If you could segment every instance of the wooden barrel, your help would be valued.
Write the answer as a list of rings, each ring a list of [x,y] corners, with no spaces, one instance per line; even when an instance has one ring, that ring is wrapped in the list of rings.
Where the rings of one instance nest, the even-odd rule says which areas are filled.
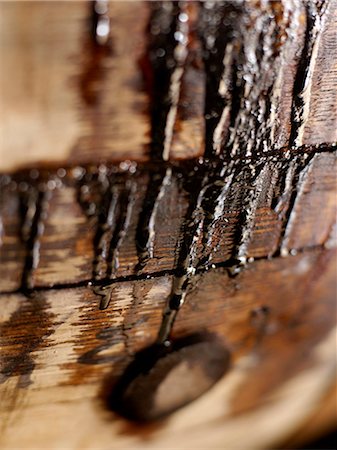
[[[129,2],[100,0],[93,2],[67,2],[29,1],[0,3],[1,90],[0,197],[0,342],[1,448],[257,448],[294,448],[334,428],[336,385],[336,198],[337,89],[336,0]],[[146,358],[146,364],[135,374],[130,372]],[[123,385],[124,390],[111,402],[111,395]]]

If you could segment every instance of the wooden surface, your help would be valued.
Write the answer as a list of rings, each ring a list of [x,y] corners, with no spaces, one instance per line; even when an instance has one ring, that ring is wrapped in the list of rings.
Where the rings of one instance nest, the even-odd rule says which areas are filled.
[[[44,176],[41,172],[41,181],[31,179],[29,171],[19,174],[11,180],[3,177],[2,199],[0,208],[3,226],[1,275],[0,280],[0,292],[19,289],[26,256],[26,244],[20,237],[21,212],[20,207],[20,198],[35,194],[31,187],[36,183],[42,190],[52,183],[46,209],[46,217],[43,221],[44,229],[39,239],[39,262],[33,274],[35,287],[76,283],[90,280],[93,275],[93,262],[95,255],[94,238],[101,225],[96,214],[88,218],[79,199],[79,194],[88,188],[87,201],[95,203],[99,212],[99,205],[105,203],[109,193],[99,190],[105,183],[123,193],[126,183],[131,180],[136,186],[134,195],[129,201],[132,207],[130,221],[120,247],[118,258],[119,265],[110,278],[152,274],[173,270],[177,255],[176,248],[182,237],[182,229],[188,207],[190,192],[183,179],[190,176],[188,170],[182,173],[180,168],[173,168],[173,174],[159,203],[154,226],[154,257],[149,259],[141,271],[137,271],[138,258],[136,244],[136,232],[144,202],[149,196],[147,189],[151,174],[157,169],[144,166],[133,174],[126,172],[107,174],[103,180],[99,181],[96,169],[83,180],[73,180],[70,169],[65,177],[59,178],[57,171],[50,171]],[[238,236],[242,227],[241,210],[247,199],[247,193],[254,192],[253,201],[256,211],[248,224],[247,258],[265,258],[281,252],[285,254],[306,248],[325,245],[333,235],[337,209],[336,190],[336,152],[331,149],[309,156],[305,163],[302,156],[296,160],[284,159],[281,153],[277,159],[265,158],[259,162],[263,170],[260,177],[261,186],[256,189],[248,164],[238,165],[236,178],[232,180],[227,194],[226,205],[213,237],[213,245],[218,247],[212,258],[213,263],[225,263],[235,255]],[[287,186],[289,176],[297,170],[301,176],[294,175]],[[122,204],[125,200],[121,196],[118,203]],[[198,180],[198,174],[193,174],[194,179]],[[197,181],[193,189],[199,189]]]
[[[162,277],[141,281],[115,283],[110,307],[105,311],[99,311],[96,297],[86,288],[40,291],[35,299],[26,299],[18,294],[1,295],[1,343],[3,351],[2,400],[1,408],[2,422],[1,448],[15,448],[24,444],[25,448],[163,448],[206,448],[246,448],[248,434],[251,448],[273,448],[305,425],[335,381],[335,316],[331,313],[335,306],[336,255],[333,250],[316,250],[289,257],[255,262],[233,280],[221,269],[202,275],[196,287],[189,295],[175,328],[176,336],[207,328],[224,337],[233,357],[232,370],[206,395],[158,425],[141,427],[130,425],[107,410],[104,401],[105,383],[114,381],[121,373],[135,351],[151,343],[154,338],[166,297],[170,290],[170,277]]]
[[[335,427],[336,350],[336,142],[336,21],[337,1],[293,0],[250,2],[165,3],[109,2],[110,33],[106,44],[99,46],[91,34],[92,5],[87,2],[0,2],[1,103],[0,195],[0,447],[4,449],[189,448],[293,448]],[[161,422],[142,426],[129,422],[108,409],[107,394],[138,351],[154,343],[174,281],[183,270],[192,273],[185,303],[173,328],[173,340],[202,330],[217,333],[232,356],[228,373],[206,394]],[[186,250],[190,266],[183,265]]]
[[[110,2],[108,13],[111,25],[109,45],[97,49],[91,38],[90,28],[91,6],[86,1],[62,2],[0,2],[1,33],[0,37],[1,69],[1,142],[0,167],[2,171],[13,171],[17,168],[47,162],[80,164],[129,159],[148,160],[153,144],[152,112],[158,116],[171,88],[169,83],[166,92],[156,91],[155,79],[164,80],[159,61],[149,62],[148,48],[155,53],[173,44],[170,35],[149,37],[147,32],[152,8],[145,2]],[[320,10],[319,2],[284,0],[268,2],[257,11],[254,1],[248,2],[246,7],[230,1],[200,12],[197,2],[190,2],[188,9],[187,56],[183,65],[178,104],[171,108],[172,123],[168,125],[172,136],[168,143],[170,160],[202,156],[206,139],[206,152],[228,152],[246,154],[283,148],[336,143],[336,57],[335,35],[337,7],[335,0],[326,1]],[[216,30],[213,52],[208,36],[215,32],[216,14],[231,14],[231,21]],[[252,64],[251,55],[260,56],[259,44],[268,48],[261,60]],[[246,97],[241,106],[235,103],[245,90]],[[158,128],[165,129],[168,118]],[[223,61],[230,65],[224,71]],[[259,31],[261,36],[260,42],[256,38]],[[259,122],[252,119],[260,116]],[[203,48],[207,50],[203,58]]]

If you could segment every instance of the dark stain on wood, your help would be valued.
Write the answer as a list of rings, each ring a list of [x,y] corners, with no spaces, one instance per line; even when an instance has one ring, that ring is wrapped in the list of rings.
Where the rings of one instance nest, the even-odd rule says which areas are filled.
[[[20,231],[21,239],[26,247],[26,253],[25,262],[22,275],[21,286],[20,288],[23,293],[29,294],[32,290],[34,286],[34,270],[38,267],[40,255],[40,243],[39,239],[44,231],[44,225],[47,215],[48,203],[52,193],[48,190],[42,190],[32,186],[27,185],[27,191],[21,192],[20,197],[21,228]]]
[[[113,325],[113,319],[122,312],[115,309],[106,310],[103,315],[95,302],[89,301],[93,294],[87,289],[84,296],[84,303],[81,307],[79,320],[71,324],[79,329],[79,333],[73,338],[73,343],[76,359],[72,362],[68,362],[64,364],[64,368],[71,371],[71,375],[65,385],[77,385],[87,383],[97,374],[98,367],[105,364],[113,367],[123,358],[118,351],[117,355],[113,350],[115,345],[125,342],[122,325]],[[113,303],[115,297],[114,292],[111,293]]]
[[[337,162],[332,148],[322,152],[317,150],[296,155],[290,159],[283,153],[258,158],[256,162],[248,160],[225,161],[221,158],[168,165],[165,176],[150,164],[142,165],[127,164],[125,171],[114,165],[85,168],[62,169],[62,180],[58,176],[60,170],[40,170],[40,179],[32,179],[29,171],[8,177],[3,175],[0,181],[6,181],[1,189],[5,198],[8,193],[21,199],[21,238],[26,248],[26,260],[21,289],[27,293],[34,287],[42,288],[41,281],[45,276],[47,268],[39,266],[39,257],[48,265],[47,252],[56,248],[55,262],[62,263],[62,255],[59,250],[70,245],[67,240],[49,245],[50,237],[55,230],[55,224],[49,226],[47,211],[52,213],[59,189],[69,190],[66,207],[73,208],[73,191],[77,191],[77,200],[88,220],[87,228],[83,225],[78,245],[95,235],[92,245],[96,256],[92,260],[92,252],[83,252],[80,275],[67,279],[66,284],[83,283],[90,279],[97,284],[108,284],[113,279],[128,276],[144,278],[165,270],[175,271],[177,276],[183,276],[185,262],[198,271],[211,269],[213,264],[224,264],[234,274],[243,268],[248,259],[275,256],[281,253],[283,257],[306,246],[324,245],[333,224],[333,211],[336,207],[332,165]],[[319,195],[324,195],[324,210],[329,218],[325,220],[316,217],[307,209],[300,211],[301,217],[308,217],[304,228],[294,219],[297,209],[311,198],[318,207]],[[9,208],[10,217],[3,211],[4,226],[2,252],[8,252],[9,263],[13,258],[14,251],[7,223],[20,220],[13,216],[13,208]],[[330,174],[320,188],[321,194],[315,193],[318,178],[324,173]],[[169,211],[163,215],[162,211],[169,199],[172,204]],[[63,279],[58,283],[46,281],[45,285],[63,286]],[[171,218],[177,228],[169,236]],[[152,183],[146,184],[150,178],[156,181],[156,190]],[[194,262],[185,260],[189,252]],[[175,204],[179,205],[180,213],[173,210]],[[77,223],[74,219],[73,234],[77,229]],[[316,229],[308,235],[311,224]],[[33,281],[38,273],[38,287]],[[79,265],[77,252],[74,263]],[[18,248],[18,257],[22,256],[22,250]],[[172,261],[175,247],[176,262]],[[295,244],[300,237],[301,247]],[[123,262],[119,268],[120,254]],[[163,253],[164,259],[157,259]],[[62,233],[58,224],[57,232]],[[92,273],[88,270],[91,263]]]
[[[211,388],[224,374],[229,368],[230,354],[219,338],[212,335],[191,335],[173,342],[170,346],[156,345],[145,349],[137,354],[111,392],[107,399],[108,407],[125,417],[134,421],[143,422],[161,419],[199,397]]]
[[[155,287],[158,281],[154,279],[148,279],[122,283],[113,283],[105,288],[109,292],[110,306],[103,312],[98,309],[95,300],[95,295],[91,289],[83,289],[84,297],[84,303],[81,307],[79,320],[71,324],[80,330],[73,340],[73,345],[77,360],[68,363],[64,366],[67,370],[71,370],[71,375],[66,385],[87,383],[96,377],[98,373],[113,369],[112,377],[114,381],[123,371],[132,358],[135,352],[154,341],[156,328],[160,322],[161,303],[155,301],[155,296],[152,303],[147,301],[147,296],[151,289]]]
[[[147,189],[142,206],[142,209],[139,215],[135,239],[136,243],[138,258],[138,263],[135,269],[136,273],[141,271],[145,266],[147,261],[154,256],[155,223],[158,206],[162,196],[164,195],[164,190],[167,183],[165,179],[168,172],[163,169],[157,171],[157,173],[151,173],[147,187]]]
[[[264,197],[275,220],[273,224],[278,230],[274,256],[285,255],[295,249],[288,248],[287,233],[296,202],[306,183],[305,174],[312,168],[316,147],[289,158],[289,150],[273,152],[272,131],[272,98],[278,58],[281,50],[280,41],[287,24],[282,24],[284,12],[277,1],[274,5],[268,3],[259,18],[250,16],[251,10],[247,9],[249,20],[242,22],[241,10],[236,10],[233,3],[204,4],[201,10],[203,51],[203,62],[206,74],[205,137],[205,158],[180,164],[167,163],[174,133],[182,78],[188,53],[189,15],[183,3],[157,2],[151,5],[152,11],[149,27],[148,63],[151,80],[151,163],[138,171],[135,164],[127,163],[125,172],[116,166],[102,164],[89,170],[80,167],[81,174],[76,181],[68,177],[63,181],[78,187],[78,200],[95,230],[92,281],[109,293],[101,304],[101,309],[107,308],[113,296],[108,281],[116,277],[119,269],[119,254],[132,221],[137,221],[135,240],[138,264],[130,269],[138,273],[154,255],[155,224],[157,208],[172,178],[179,182],[181,196],[188,196],[186,213],[181,224],[181,233],[176,243],[177,257],[173,270],[173,284],[159,329],[158,342],[137,354],[109,396],[110,407],[129,419],[144,421],[162,418],[198,397],[212,386],[228,369],[230,352],[215,338],[195,336],[172,341],[172,327],[199,270],[208,271],[221,245],[221,230],[228,228],[221,223],[226,211],[235,211],[231,243],[223,239],[227,253],[221,254],[216,261],[226,266],[230,275],[238,275],[250,260],[250,251],[258,209]],[[128,356],[132,355],[128,334],[139,322],[135,313],[141,302],[140,293],[134,288],[134,301],[120,326],[105,326],[101,313],[89,306],[80,319],[90,325],[80,333],[77,364],[82,365],[70,382],[75,383],[91,376],[86,367],[120,362],[120,355],[104,353],[118,343],[124,342]],[[25,336],[19,338],[17,353],[5,355],[5,364],[1,382],[14,375],[19,375],[18,387],[28,387],[35,364],[31,355],[52,332],[43,297],[31,295],[3,327],[5,339],[25,319]],[[21,193],[21,239],[26,245],[26,255],[20,291],[32,295],[34,287],[33,273],[39,262],[39,237],[42,233],[49,190],[41,190],[30,180],[25,194]],[[304,107],[303,92],[315,38],[312,14],[318,16],[322,11],[313,11],[311,2],[308,7],[306,40],[295,80],[290,145],[295,147]],[[96,84],[104,78],[104,58],[110,56],[111,46],[98,46],[96,34],[88,63],[84,68],[80,84],[83,99],[88,106],[95,108],[101,99]],[[268,335],[269,311],[261,308],[250,318],[257,344]],[[137,176],[142,170],[148,180],[141,211],[135,219],[133,206],[139,183]],[[282,323],[296,331],[291,336],[297,337],[296,320],[282,319]],[[285,367],[274,383],[278,384],[288,373]],[[101,17],[95,15],[93,25],[95,34]],[[262,396],[266,393],[263,387],[257,389]],[[250,403],[245,398],[244,409]]]
[[[28,298],[20,297],[18,309],[12,313],[9,320],[0,325],[0,340],[2,352],[2,361],[0,369],[0,383],[4,383],[10,377],[19,376],[17,386],[20,388],[27,388],[31,383],[31,375],[36,365],[32,353],[46,347],[45,340],[54,332],[55,324],[53,321],[53,314],[48,311],[49,305],[42,294],[38,293]]]
[[[110,19],[108,13],[108,2],[98,1],[90,1],[90,13],[86,29],[85,30],[83,52],[84,58],[82,72],[79,77],[79,87],[82,99],[89,108],[94,108],[98,106],[102,95],[100,89],[100,85],[106,76],[107,70],[105,64],[113,54],[113,45],[110,33]],[[102,37],[98,28],[103,26],[105,33]]]

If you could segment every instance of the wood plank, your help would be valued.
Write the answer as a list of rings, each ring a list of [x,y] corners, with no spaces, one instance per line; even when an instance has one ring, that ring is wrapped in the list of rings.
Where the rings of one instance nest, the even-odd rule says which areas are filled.
[[[144,40],[143,36],[147,21],[148,8],[140,2],[132,4],[121,2],[112,2],[109,8],[111,24],[111,48],[98,48],[93,44],[90,30],[91,2],[45,2],[1,2],[1,62],[4,69],[1,73],[1,171],[11,171],[15,167],[34,165],[48,161],[57,161],[62,164],[66,161],[85,162],[93,160],[143,158],[149,141],[150,122],[145,113],[148,105],[148,97],[142,86],[142,76],[138,61],[142,53]],[[132,40],[128,35],[132,29]]]
[[[57,284],[74,283],[107,277],[111,279],[139,274],[145,275],[175,269],[177,262],[177,246],[186,239],[184,226],[190,219],[188,209],[202,188],[203,172],[199,174],[192,168],[193,184],[189,169],[173,168],[167,185],[162,188],[162,198],[156,201],[156,207],[148,205],[153,195],[152,170],[150,166],[141,167],[133,173],[121,171],[119,167],[112,166],[99,176],[99,168],[87,173],[82,180],[73,179],[72,170],[51,171],[46,175],[40,174],[40,180],[32,180],[29,172],[18,174],[11,179],[2,177],[6,184],[3,189],[2,215],[3,229],[1,256],[2,265],[1,290],[19,289],[26,255],[27,244],[20,237],[22,214],[19,207],[20,199],[34,197],[36,190],[51,188],[42,232],[39,236],[39,257],[33,274],[35,286],[51,286]],[[294,160],[266,158],[257,165],[258,176],[254,175],[248,163],[240,161],[235,165],[228,164],[227,174],[222,177],[209,171],[208,178],[214,185],[205,195],[204,216],[213,217],[224,188],[227,190],[220,217],[208,222],[205,218],[201,224],[205,236],[200,238],[198,244],[200,260],[205,253],[209,254],[208,263],[225,263],[237,258],[266,258],[280,251],[283,255],[309,247],[325,245],[333,234],[336,215],[336,152],[324,152],[309,156],[301,155]],[[147,207],[153,215],[153,256],[147,259],[139,269],[140,256],[137,246],[137,231],[139,227],[144,234],[151,225],[142,225],[144,211]],[[116,196],[117,206],[110,220],[105,215],[112,190]],[[116,226],[129,204],[130,220],[123,226],[121,236]],[[110,255],[101,256],[99,245],[112,246],[114,250]],[[101,273],[94,275],[95,267],[102,266]],[[203,238],[209,239],[208,248],[204,248]],[[206,165],[199,165],[198,171],[206,170]],[[215,199],[207,204],[207,197]],[[161,174],[156,175],[161,183]],[[227,188],[225,180],[230,180]],[[100,234],[100,243],[96,240]]]
[[[2,111],[0,178],[0,305],[0,447],[59,448],[225,448],[247,447],[247,435],[252,448],[276,448],[315,422],[315,433],[323,432],[336,418],[328,398],[336,383],[335,339],[336,261],[336,177],[335,38],[337,0],[286,0],[235,2],[66,2],[1,2],[0,52],[5,69],[1,81]],[[201,330],[217,334],[232,362],[228,372],[208,393],[161,422],[140,427],[112,412],[106,401],[111,388],[139,350],[153,344],[158,334],[174,341]],[[168,403],[177,401],[182,383],[178,384]],[[169,326],[179,309],[172,334]],[[314,420],[320,410],[325,416]]]
[[[75,107],[78,96],[70,82],[75,76],[74,66],[70,63],[80,52],[79,43],[87,12],[87,4],[83,2],[56,3],[52,2],[1,2],[1,64],[3,68],[1,72],[1,169],[6,172],[24,164],[34,164],[48,160],[60,161],[67,159],[80,131],[78,112]],[[50,145],[58,145],[52,149]]]
[[[52,443],[55,448],[65,446],[86,448],[121,447],[143,448],[146,437],[146,448],[164,448],[182,445],[187,448],[244,446],[248,434],[253,448],[272,448],[306,422],[335,381],[335,319],[330,311],[335,301],[336,254],[333,250],[305,252],[293,257],[254,262],[235,278],[230,278],[223,269],[209,272],[200,277],[195,288],[188,295],[186,304],[178,317],[174,333],[176,337],[206,328],[223,336],[232,354],[232,369],[211,391],[164,422],[139,428],[130,424],[106,409],[104,395],[106,384],[115,381],[137,350],[151,343],[156,334],[165,301],[170,292],[170,279],[166,277],[133,282],[116,283],[113,288],[113,300],[107,310],[100,311],[95,297],[90,288],[42,291],[32,300],[16,294],[1,295],[1,341],[2,349],[1,410],[2,422],[1,445],[4,449],[16,447],[25,441],[25,448],[44,448]]]
[[[336,60],[337,56],[336,45],[337,9],[337,0],[333,0],[325,4],[321,16],[314,24],[315,30],[312,34],[313,46],[312,53],[313,53],[301,95],[304,100],[303,115],[302,122],[299,131],[297,142],[298,145],[306,144],[337,143],[337,110],[336,106],[337,102],[337,67]]]
[[[104,45],[95,43],[92,33],[92,5],[87,2],[1,2],[1,58],[4,69],[1,73],[1,172],[13,172],[19,167],[55,162],[59,167],[66,163],[81,164],[129,160],[145,161],[152,157],[172,160],[223,154],[245,156],[269,153],[280,148],[332,144],[336,142],[335,71],[334,31],[336,22],[336,0],[325,2],[321,9],[314,1],[277,0],[250,7],[234,1],[214,4],[190,2],[186,5],[175,5],[174,10],[153,2],[108,2],[108,11],[102,15],[109,20],[109,35]],[[219,17],[223,18],[221,27],[215,28]]]

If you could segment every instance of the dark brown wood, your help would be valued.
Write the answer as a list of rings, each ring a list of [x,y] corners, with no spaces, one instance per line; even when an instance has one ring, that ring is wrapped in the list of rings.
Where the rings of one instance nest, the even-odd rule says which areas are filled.
[[[229,169],[237,172],[229,186],[222,215],[217,221],[212,232],[212,246],[219,249],[213,254],[212,263],[229,263],[237,251],[238,235],[243,226],[247,229],[245,244],[245,258],[263,258],[270,257],[279,252],[283,255],[310,247],[323,246],[333,237],[336,212],[336,154],[328,150],[320,153],[304,155],[307,161],[302,157],[285,160],[281,153],[277,158],[263,158],[258,163],[263,168],[257,183],[251,173],[251,163],[246,162]],[[78,283],[91,280],[94,268],[95,250],[94,239],[99,225],[97,213],[88,219],[79,200],[80,192],[91,189],[88,199],[94,199],[95,186],[94,179],[98,177],[94,175],[86,182],[72,179],[70,169],[65,177],[60,178],[57,171],[48,172],[48,180],[41,186],[51,183],[52,188],[48,202],[43,232],[39,238],[39,262],[32,276],[36,287]],[[201,175],[193,171],[191,175],[187,169],[172,168],[173,173],[158,204],[154,225],[154,256],[146,262],[141,272],[142,276],[174,269],[176,255],[175,248],[183,237],[182,228],[187,213],[189,192],[184,185],[190,176],[194,179],[193,190],[197,190]],[[28,172],[13,178],[2,190],[2,203],[1,212],[3,224],[2,273],[0,284],[2,291],[19,289],[25,258],[25,245],[20,238],[20,197],[29,195],[30,186],[35,183]],[[135,183],[136,188],[133,197],[129,201],[132,207],[130,221],[120,245],[118,258],[119,268],[110,275],[111,279],[137,275],[138,258],[135,237],[147,194],[146,189],[150,174],[157,169],[144,167],[135,174],[106,175],[103,181],[122,192],[128,179]],[[242,223],[241,212],[246,206],[252,209],[252,215],[246,224]],[[107,201],[108,192],[95,199],[98,212],[99,205]],[[250,205],[247,205],[247,194],[251,195]],[[119,198],[120,207],[124,199]],[[203,254],[201,239],[199,245]]]

